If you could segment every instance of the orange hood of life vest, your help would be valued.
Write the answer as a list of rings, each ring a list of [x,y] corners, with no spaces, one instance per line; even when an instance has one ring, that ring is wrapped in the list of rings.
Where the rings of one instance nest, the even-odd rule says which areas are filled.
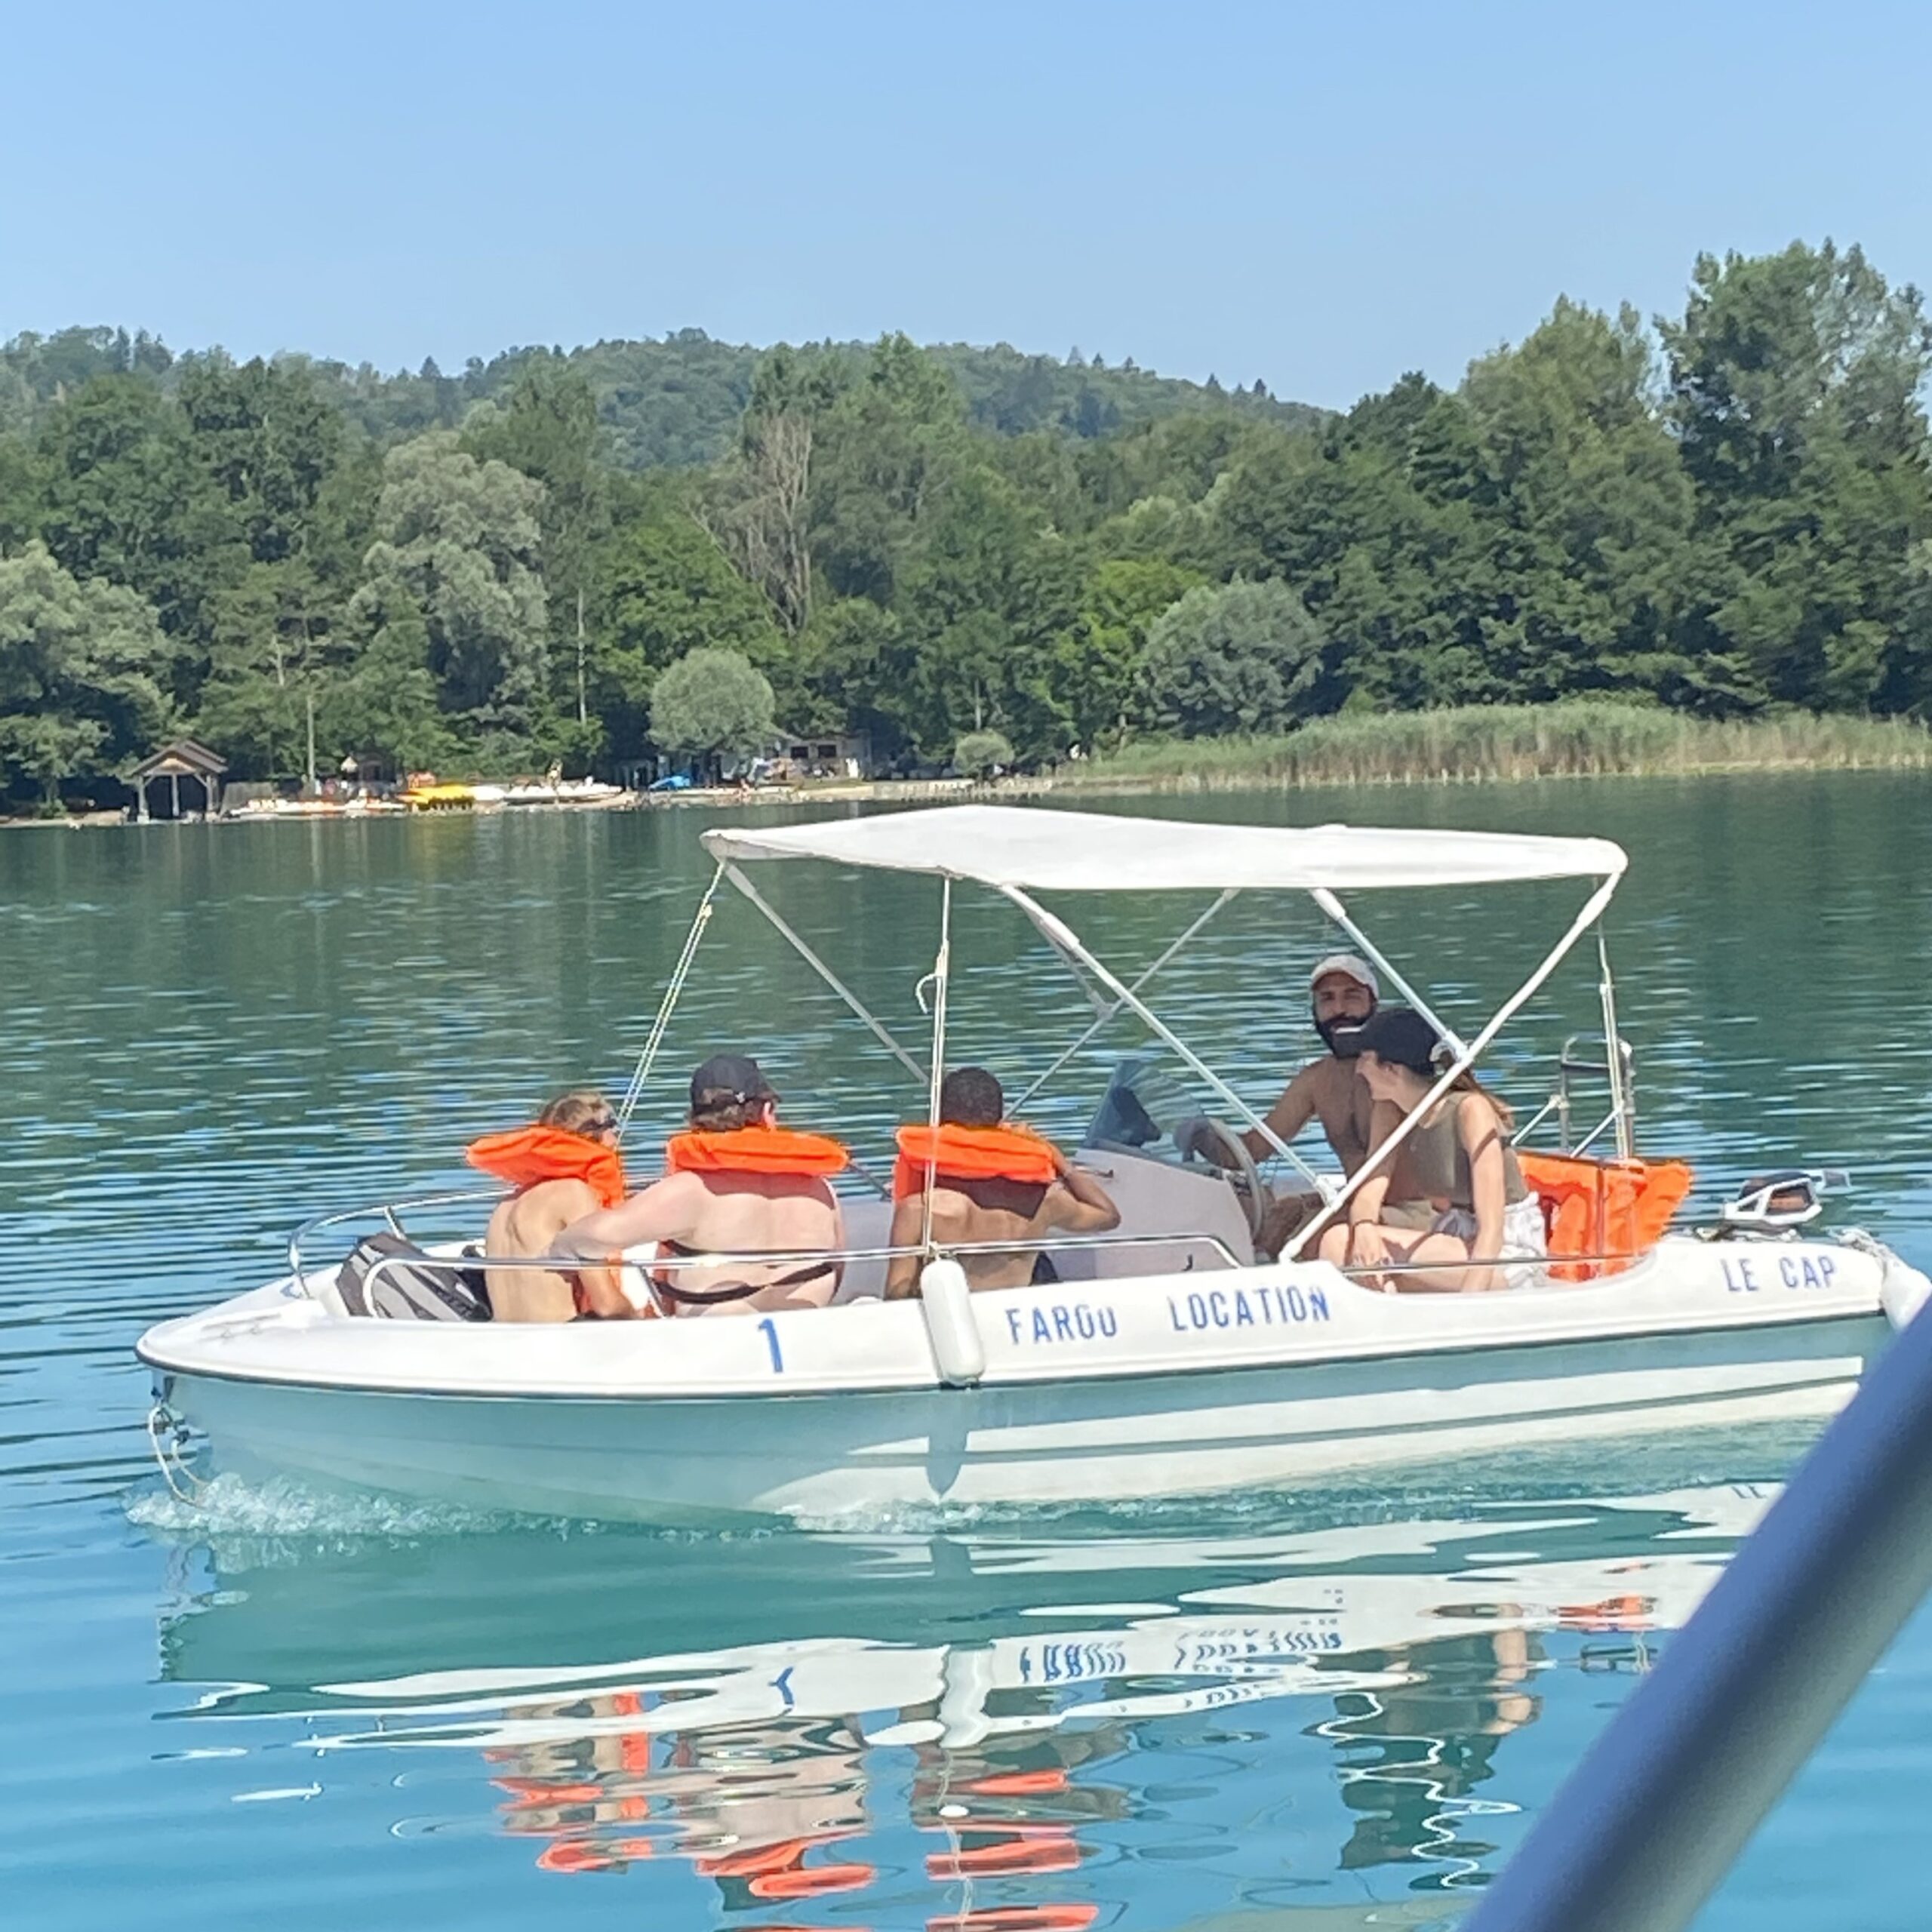
[[[1061,1166],[1052,1144],[1028,1128],[1008,1124],[980,1129],[944,1123],[936,1128],[919,1124],[900,1127],[895,1135],[900,1152],[894,1172],[894,1198],[903,1199],[922,1191],[929,1166],[940,1177],[972,1180],[1002,1179],[1022,1183],[1048,1185],[1058,1178]]]
[[[843,1145],[829,1138],[776,1127],[751,1126],[725,1132],[688,1131],[673,1137],[666,1144],[666,1172],[738,1173],[823,1178],[837,1174],[849,1165],[849,1155]]]
[[[598,1141],[550,1125],[534,1124],[482,1137],[472,1143],[465,1151],[469,1164],[521,1189],[546,1181],[565,1179],[580,1180],[593,1189],[602,1208],[614,1207],[628,1192],[620,1153]]]

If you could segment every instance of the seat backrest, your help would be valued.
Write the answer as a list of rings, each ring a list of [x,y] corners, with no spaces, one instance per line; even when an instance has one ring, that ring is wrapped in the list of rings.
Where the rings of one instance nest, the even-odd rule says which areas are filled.
[[[1077,1164],[1106,1189],[1121,1214],[1117,1235],[1174,1235],[1174,1241],[1048,1250],[1062,1281],[1128,1278],[1161,1273],[1224,1269],[1228,1264],[1213,1242],[1217,1239],[1233,1254],[1238,1265],[1251,1265],[1255,1257],[1247,1218],[1226,1176],[1216,1170],[1181,1165],[1112,1147],[1081,1149]]]
[[[482,1269],[438,1262],[422,1247],[398,1235],[380,1232],[359,1240],[338,1272],[334,1285],[349,1315],[380,1318],[451,1321],[489,1321],[491,1313]]]

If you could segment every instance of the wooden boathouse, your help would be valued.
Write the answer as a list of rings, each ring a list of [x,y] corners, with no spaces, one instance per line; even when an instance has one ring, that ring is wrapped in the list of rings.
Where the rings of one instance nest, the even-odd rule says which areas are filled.
[[[190,780],[200,788],[200,817],[213,817],[219,810],[226,763],[216,752],[193,740],[184,738],[170,742],[142,761],[128,773],[127,782],[135,789],[137,823],[146,823],[158,817],[178,820],[192,813],[193,794],[189,795],[189,812],[183,812],[181,780]],[[168,809],[164,812],[150,811],[149,786],[163,779],[168,782]]]

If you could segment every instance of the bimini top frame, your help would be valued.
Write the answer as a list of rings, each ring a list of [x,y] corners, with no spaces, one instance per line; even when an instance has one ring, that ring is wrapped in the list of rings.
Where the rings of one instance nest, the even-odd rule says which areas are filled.
[[[1105,991],[1088,1038],[1121,1010],[1131,1010],[1220,1097],[1323,1192],[1327,1206],[1301,1232],[1292,1253],[1300,1255],[1546,979],[1606,907],[1628,863],[1623,849],[1607,840],[1396,828],[1238,826],[1024,808],[966,805],[772,828],[721,827],[704,832],[701,841],[718,863],[623,1103],[627,1121],[651,1069],[721,884],[728,878],[928,1091],[929,1121],[936,1126],[948,1004],[952,884],[964,880],[993,888],[1019,908],[1071,967]],[[1193,934],[1241,891],[1305,891],[1436,1026],[1451,1046],[1453,1060],[1424,1100],[1340,1189],[1306,1165],[1256,1112],[1145,1004],[1140,991]],[[1492,884],[1575,878],[1594,879],[1596,887],[1552,951],[1472,1040],[1463,1042],[1447,1028],[1351,918],[1337,895],[1341,891]],[[926,875],[943,881],[938,946],[931,974],[932,1052],[924,1066],[896,1040],[764,900],[740,868],[743,863],[800,859]],[[1217,901],[1130,986],[1117,977],[1060,918],[1035,901],[1031,891],[1217,891]],[[1612,1069],[1621,1066],[1614,993],[1599,934],[1604,1022]],[[1628,1106],[1614,1093],[1620,1153],[1629,1153]]]

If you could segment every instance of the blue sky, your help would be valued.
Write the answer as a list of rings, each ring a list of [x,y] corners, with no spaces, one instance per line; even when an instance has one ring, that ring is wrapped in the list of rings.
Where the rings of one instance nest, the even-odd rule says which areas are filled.
[[[10,9],[0,137],[0,335],[102,320],[154,328],[177,347],[220,342],[243,355],[291,347],[388,367],[694,326],[736,341],[909,334],[1119,358],[1337,406],[1414,367],[1454,382],[1471,357],[1531,328],[1558,295],[1673,309],[1699,249],[1767,251],[1796,237],[1857,241],[1894,281],[1932,280],[1924,106],[1932,77],[1932,6],[1878,4],[1350,5],[1118,4],[681,5],[214,6]]]

